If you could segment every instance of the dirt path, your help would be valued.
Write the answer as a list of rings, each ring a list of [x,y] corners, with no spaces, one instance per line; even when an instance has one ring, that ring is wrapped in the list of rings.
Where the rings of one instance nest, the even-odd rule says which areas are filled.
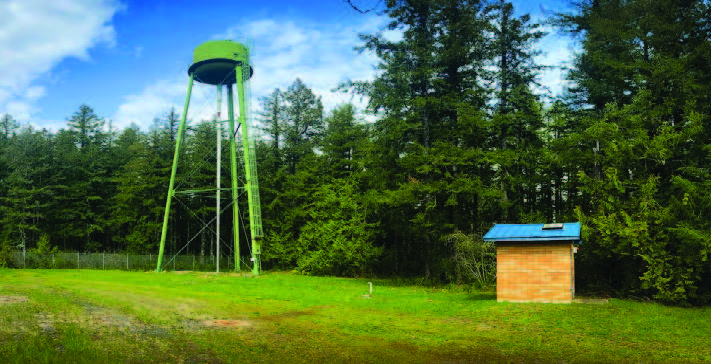
[[[0,295],[0,304],[5,304],[22,303],[29,302],[28,298],[24,296],[8,296]]]

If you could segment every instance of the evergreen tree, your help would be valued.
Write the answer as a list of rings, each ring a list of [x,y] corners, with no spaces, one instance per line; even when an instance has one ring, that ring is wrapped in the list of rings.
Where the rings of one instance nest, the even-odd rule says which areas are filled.
[[[533,96],[524,92],[535,84],[535,77],[543,67],[534,63],[534,58],[541,53],[534,50],[534,44],[546,34],[540,28],[539,24],[531,23],[530,15],[526,14],[518,18],[513,15],[513,4],[500,0],[493,8],[495,16],[492,23],[494,41],[492,47],[495,53],[494,60],[494,81],[496,89],[496,110],[498,114],[508,114],[521,107],[526,107],[526,95],[530,101]],[[502,136],[502,149],[506,144],[506,138]],[[520,105],[521,101],[524,105]]]
[[[9,171],[8,175],[0,182],[0,188],[6,192],[1,199],[0,209],[2,228],[2,240],[25,250],[32,246],[39,239],[41,232],[48,230],[45,221],[53,192],[48,183],[50,168],[50,150],[49,137],[45,131],[38,132],[29,126],[22,129],[16,136],[9,140],[9,144],[3,151],[1,156]]]
[[[481,207],[497,199],[497,193],[490,189],[491,168],[482,152],[488,138],[484,116],[488,90],[481,81],[489,56],[485,50],[489,48],[490,14],[483,3],[448,0],[435,1],[388,1],[385,13],[392,19],[388,29],[404,29],[404,40],[396,42],[389,41],[378,35],[363,35],[363,50],[373,50],[381,60],[378,66],[382,73],[371,83],[353,82],[346,84],[370,96],[370,111],[382,111],[383,118],[375,122],[375,156],[368,160],[367,168],[373,182],[372,188],[380,191],[381,226],[387,226],[383,261],[399,271],[401,266],[407,264],[402,270],[412,274],[417,265],[420,274],[431,278],[436,267],[437,277],[449,275],[450,252],[442,243],[447,235],[457,230],[477,231],[487,225],[492,217],[482,214]]]
[[[261,130],[270,141],[271,152],[275,158],[280,159],[281,155],[280,149],[282,148],[285,137],[284,133],[286,129],[285,121],[286,107],[283,93],[278,88],[268,95],[260,98],[261,108],[258,115],[261,124],[257,129]]]
[[[156,251],[159,242],[165,203],[165,184],[167,180],[162,172],[164,163],[158,156],[154,149],[150,148],[144,136],[136,126],[127,128],[119,137],[118,142],[122,150],[121,154],[126,161],[117,173],[113,180],[117,185],[117,191],[111,200],[113,206],[111,218],[114,233],[113,238],[117,247],[128,252],[144,254]]]
[[[307,156],[313,154],[314,150],[318,143],[318,139],[324,130],[323,107],[320,97],[315,96],[312,90],[305,85],[301,79],[297,78],[284,95],[284,99],[286,103],[285,111],[286,123],[286,127],[284,131],[285,139],[284,147],[286,160],[286,164],[292,174],[296,173],[297,166],[302,159]]]
[[[322,147],[323,157],[327,166],[324,173],[333,178],[345,178],[351,176],[354,171],[361,171],[364,167],[364,159],[367,146],[368,130],[365,125],[357,122],[354,107],[350,104],[345,104],[333,110],[332,115],[325,119],[327,127],[324,133]]]
[[[0,143],[3,143],[10,139],[17,130],[19,125],[13,118],[10,114],[4,114],[0,119]]]
[[[537,188],[542,182],[538,165],[542,142],[539,137],[539,131],[543,126],[540,102],[531,90],[538,72],[542,67],[534,63],[534,57],[539,53],[533,50],[534,45],[544,34],[539,28],[539,24],[531,24],[529,15],[524,15],[519,18],[513,17],[513,5],[502,0],[493,7],[496,16],[493,25],[494,41],[492,45],[495,51],[493,76],[496,87],[496,105],[492,122],[492,128],[495,134],[493,146],[496,150],[497,176],[504,194],[501,222],[517,222],[521,219],[531,222],[539,221],[544,217],[538,212],[536,204],[539,199]]]
[[[4,114],[0,119],[0,155],[5,155],[5,151],[11,143],[11,139],[14,138],[19,126],[19,125],[10,114]],[[0,158],[0,181],[4,180],[11,171],[6,158]],[[4,191],[6,190],[0,189],[0,197],[5,196]]]
[[[77,112],[76,111],[68,121],[67,125],[72,132],[76,133],[78,145],[80,150],[85,151],[86,147],[92,142],[96,142],[96,138],[101,136],[102,131],[104,124],[104,120],[97,116],[92,108],[85,104],[82,104]]]
[[[704,166],[708,164],[709,126],[709,64],[699,60],[711,57],[708,39],[711,35],[708,24],[709,4],[698,1],[655,1],[641,0],[626,2],[597,0],[580,4],[577,14],[558,16],[562,24],[583,36],[584,51],[570,76],[578,83],[577,95],[583,99],[578,105],[591,105],[590,110],[580,110],[575,117],[574,131],[570,136],[582,159],[565,161],[582,172],[578,181],[581,191],[591,203],[579,209],[579,217],[585,222],[591,248],[582,265],[595,272],[611,272],[590,283],[609,285],[620,291],[653,296],[671,302],[707,302],[711,300],[706,253],[711,243],[708,222],[696,218],[708,214],[708,174]],[[594,170],[581,164],[586,160],[593,162]]]
[[[180,120],[180,115],[176,111],[175,107],[171,107],[171,109],[167,112],[165,116],[166,122],[166,132],[168,136],[168,140],[172,143],[175,143],[177,137]]]
[[[377,224],[367,221],[367,214],[355,185],[352,180],[346,179],[341,180],[337,179],[333,184],[326,184],[319,187],[313,197],[312,202],[307,205],[310,219],[302,229],[295,250],[299,254],[295,256],[300,270],[307,273],[349,276],[356,276],[369,273],[383,249],[374,246]]]
[[[112,166],[113,162],[108,149],[107,135],[103,130],[104,121],[94,113],[93,108],[82,104],[79,109],[68,121],[69,129],[59,131],[56,137],[53,154],[55,167],[52,183],[57,190],[54,203],[58,206],[58,213],[53,222],[57,228],[58,237],[63,244],[77,250],[88,251],[102,251],[109,245],[110,234],[108,229],[109,223],[110,208],[108,204],[116,188],[111,182]]]
[[[295,229],[293,224],[286,222],[284,217],[293,204],[285,199],[286,189],[285,184],[291,173],[284,164],[284,159],[287,127],[287,117],[285,95],[281,90],[275,89],[272,93],[260,99],[260,111],[258,115],[260,125],[256,127],[265,134],[256,145],[256,155],[259,168],[260,191],[263,227],[266,234],[263,244],[263,250],[262,261],[265,268],[276,267],[287,269],[293,269],[296,265],[296,252],[292,243],[295,237]]]

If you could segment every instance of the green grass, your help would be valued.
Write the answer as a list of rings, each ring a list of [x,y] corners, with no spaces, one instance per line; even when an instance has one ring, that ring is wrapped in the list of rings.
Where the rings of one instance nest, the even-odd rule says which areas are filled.
[[[361,362],[401,363],[494,362],[667,362],[671,363],[711,361],[711,309],[666,307],[660,304],[613,300],[604,305],[582,304],[521,304],[497,303],[493,292],[467,292],[457,289],[432,289],[415,286],[403,286],[387,280],[374,280],[373,298],[362,298],[368,290],[367,280],[313,277],[274,273],[254,278],[226,274],[186,273],[143,273],[112,271],[20,270],[0,270],[0,298],[14,296],[27,302],[0,303],[0,361],[11,363],[114,363],[179,363],[235,363],[265,362],[279,363],[310,362],[316,363]]]

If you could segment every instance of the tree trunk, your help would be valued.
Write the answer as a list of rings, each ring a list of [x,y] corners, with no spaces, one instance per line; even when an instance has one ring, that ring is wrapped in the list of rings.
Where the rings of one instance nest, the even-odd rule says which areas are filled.
[[[429,236],[425,233],[425,246],[424,277],[425,281],[431,277],[431,261],[430,244],[430,240]]]

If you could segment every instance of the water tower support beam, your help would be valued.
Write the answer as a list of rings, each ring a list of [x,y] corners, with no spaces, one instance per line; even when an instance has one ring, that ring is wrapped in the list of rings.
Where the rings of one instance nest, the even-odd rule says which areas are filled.
[[[245,169],[246,188],[248,195],[249,207],[250,231],[252,248],[253,268],[252,272],[255,276],[259,274],[261,265],[260,261],[261,249],[257,236],[255,217],[255,210],[253,205],[254,201],[251,168],[252,162],[250,152],[250,145],[246,115],[246,103],[250,101],[245,99],[245,91],[244,82],[243,67],[240,63],[235,69],[236,73],[236,81],[238,89],[239,105],[240,110],[239,119],[242,131],[244,163]]]
[[[166,207],[164,213],[164,218],[161,237],[159,253],[156,272],[161,272],[162,259],[164,254],[165,240],[166,242],[168,223],[172,197],[175,195],[174,186],[177,172],[177,168],[180,152],[181,143],[184,137],[186,120],[191,94],[194,78],[194,73],[191,73],[189,79],[188,88],[178,133],[176,141],[173,163],[172,167],[168,193],[166,203]]]
[[[222,149],[221,145],[222,135],[221,121],[222,95],[222,85],[217,85],[217,102],[216,121],[215,125],[216,131],[216,232],[216,272],[220,273],[220,247],[221,243],[220,239],[221,205],[221,155]]]
[[[231,185],[233,212],[234,255],[235,263],[235,271],[237,272],[241,271],[240,264],[239,227],[238,184],[237,172],[236,151],[234,109],[234,93],[232,85],[227,85],[228,112],[230,144],[230,151]]]

